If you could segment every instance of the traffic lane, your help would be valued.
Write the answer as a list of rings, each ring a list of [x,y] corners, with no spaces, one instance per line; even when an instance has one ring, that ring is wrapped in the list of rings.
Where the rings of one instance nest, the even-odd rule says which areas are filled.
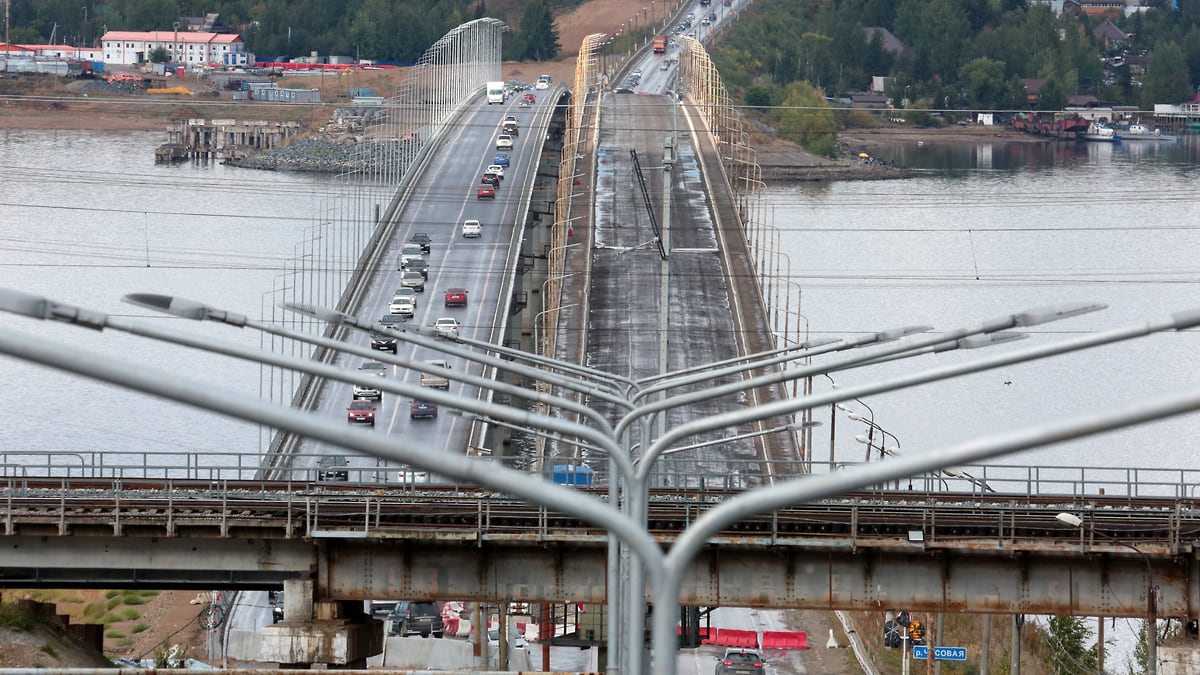
[[[430,266],[425,292],[419,294],[417,310],[410,325],[427,330],[439,316],[459,316],[438,304],[449,286],[464,286],[471,292],[462,334],[486,338],[490,328],[489,307],[493,313],[498,305],[506,251],[520,200],[515,197],[516,190],[502,191],[495,204],[477,205],[449,186],[465,183],[473,187],[485,168],[495,159],[494,140],[504,115],[514,114],[507,108],[498,112],[479,105],[451,133],[449,139],[417,187],[399,219],[394,238],[387,244],[380,266],[375,270],[361,306],[366,319],[384,315],[399,283],[399,250],[415,232],[427,232],[434,240],[427,256]],[[376,410],[376,424],[390,433],[412,432],[413,437],[431,446],[448,451],[466,443],[461,419],[409,419],[411,398],[385,395]],[[353,399],[352,387],[344,383],[327,383],[321,397],[323,414],[344,418],[346,402]],[[512,161],[504,179],[512,186],[538,147],[526,135],[511,152]],[[461,242],[460,221],[469,215],[485,223],[483,237]],[[408,345],[399,352],[413,360],[426,360],[444,357],[440,352]],[[306,441],[298,451],[305,454],[346,454],[341,448]],[[419,373],[393,366],[388,375],[413,384],[419,383]],[[370,343],[367,332],[352,331],[348,339],[364,347]],[[338,360],[348,369],[358,368],[361,356]],[[458,371],[467,368],[466,361],[453,357],[445,359]],[[373,467],[374,459],[357,458],[352,466]],[[460,391],[471,396],[475,389]]]

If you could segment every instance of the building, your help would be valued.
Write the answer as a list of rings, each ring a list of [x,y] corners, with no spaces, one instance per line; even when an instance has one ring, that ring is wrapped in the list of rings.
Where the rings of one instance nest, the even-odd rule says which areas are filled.
[[[245,53],[245,41],[237,34],[179,31],[151,31],[147,32],[127,31],[110,31],[101,38],[104,62],[110,64],[138,64],[148,61],[152,52],[161,47],[171,56],[171,63],[188,66],[217,65],[224,63],[228,54]]]

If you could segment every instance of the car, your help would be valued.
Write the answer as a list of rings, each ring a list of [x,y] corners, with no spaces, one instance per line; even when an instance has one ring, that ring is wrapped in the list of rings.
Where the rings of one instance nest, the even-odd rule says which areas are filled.
[[[419,635],[423,637],[433,636],[437,638],[442,638],[444,634],[444,625],[439,604],[434,602],[423,602],[399,601],[387,616],[388,635],[403,637],[411,635]]]
[[[354,383],[353,388],[355,398],[373,398],[382,400],[382,392],[377,385],[373,385],[368,381]],[[377,362],[371,361],[362,363],[358,369],[361,374],[369,376],[381,377],[385,376],[387,369],[387,365]]]
[[[631,77],[638,78],[642,77],[642,71],[639,69],[634,69],[631,74]]]
[[[525,94],[523,97],[523,102],[527,105],[531,105],[536,102],[536,96],[532,94]]]
[[[514,148],[514,144],[512,136],[508,134],[501,134],[497,136],[496,145],[496,150],[511,150]]]
[[[407,270],[402,273],[400,282],[403,287],[410,288],[419,293],[424,291],[425,287],[425,276],[420,272]]]
[[[459,307],[467,305],[467,289],[460,287],[452,287],[446,290],[445,295],[444,303],[446,307]]]
[[[764,674],[763,660],[757,652],[742,648],[727,648],[723,657],[717,657],[718,663],[715,670],[715,675],[760,675]]]
[[[517,123],[518,121],[517,116],[510,114],[504,116],[502,122],[510,122]]]
[[[465,220],[462,225],[462,236],[468,238],[477,237],[481,237],[481,226],[479,220]]]
[[[526,644],[525,639],[523,635],[519,633],[514,633],[510,636],[509,643],[510,648],[515,649],[526,649]],[[488,631],[488,638],[489,644],[494,648],[498,648],[499,644],[499,626],[489,626]]]
[[[416,303],[414,296],[404,295],[398,295],[393,297],[389,305],[389,313],[411,317],[415,315]]]
[[[347,419],[348,423],[362,423],[374,426],[376,406],[370,401],[366,400],[353,400],[347,410]]]
[[[319,458],[317,462],[317,480],[320,482],[333,481],[348,482],[348,471],[344,468],[337,468],[346,466],[350,463],[347,458],[342,456],[326,455]]]
[[[428,279],[429,264],[426,259],[422,257],[410,261],[407,268],[407,271],[415,271],[421,273],[424,278]]]
[[[422,232],[416,232],[409,238],[409,243],[421,246],[422,252],[427,255],[431,252],[431,247],[432,239],[428,233]]]
[[[396,314],[389,314],[382,315],[378,322],[381,326],[389,328],[401,329],[408,317]]]
[[[444,317],[436,320],[433,327],[435,333],[438,337],[442,337],[450,339],[456,339],[459,334],[460,323],[457,319],[450,317]]]
[[[423,257],[424,252],[420,244],[405,244],[401,250],[398,269],[402,270],[407,268],[408,262],[414,259]]]
[[[436,419],[438,415],[437,404],[430,402],[413,400],[410,405],[410,419],[428,418],[432,418]]]
[[[706,17],[701,20],[701,24],[702,26],[706,26],[710,25],[711,22],[709,18]]]
[[[421,386],[448,390],[450,382],[448,378],[440,375],[427,373],[422,372],[420,378],[420,382]],[[448,370],[452,367],[444,360],[430,360],[425,362],[426,364],[441,367]]]
[[[394,297],[399,297],[401,296],[411,298],[414,303],[414,307],[416,305],[418,296],[417,292],[414,288],[401,286],[394,291]]]
[[[495,189],[491,185],[478,188],[476,193],[477,199],[495,199]]]
[[[493,164],[499,166],[508,167],[510,164],[510,160],[508,154],[497,154],[493,160]]]
[[[268,593],[268,602],[271,606],[272,610],[272,624],[284,621],[284,591],[280,590],[270,590]]]
[[[487,167],[485,171],[488,174],[493,174],[497,176],[501,181],[504,177],[505,169],[503,166],[496,164],[492,164]]]
[[[518,125],[514,122],[504,122],[501,127],[502,133],[514,136],[519,136],[519,129]]]
[[[539,76],[539,77],[535,84],[535,89],[548,89],[550,86],[552,81],[550,76],[544,74]]]
[[[663,61],[660,65],[660,70],[665,71],[669,69],[670,65],[670,63],[666,61]]]
[[[500,179],[498,175],[490,173],[484,173],[481,179],[481,184],[485,184],[490,185],[494,188],[499,187]]]
[[[386,351],[390,351],[394,354],[398,353],[398,341],[396,336],[381,332],[373,331],[370,336],[371,340],[371,348],[375,350]]]

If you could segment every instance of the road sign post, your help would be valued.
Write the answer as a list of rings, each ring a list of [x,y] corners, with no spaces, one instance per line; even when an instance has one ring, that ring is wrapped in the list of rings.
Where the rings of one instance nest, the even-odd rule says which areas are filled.
[[[933,646],[934,659],[939,660],[943,660],[966,661],[966,649],[961,647],[949,647]],[[913,658],[919,660],[927,659],[929,646],[925,645],[918,645],[913,647],[912,654]]]

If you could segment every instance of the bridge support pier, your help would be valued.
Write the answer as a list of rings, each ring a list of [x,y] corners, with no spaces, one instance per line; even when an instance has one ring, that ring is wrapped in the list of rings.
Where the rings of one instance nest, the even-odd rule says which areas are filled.
[[[361,601],[313,601],[315,581],[303,580],[285,580],[284,607],[284,622],[264,627],[261,631],[259,654],[253,657],[256,661],[280,663],[281,668],[307,668],[316,663],[338,668],[366,668],[366,658],[381,653],[383,637],[381,621],[365,616]]]

